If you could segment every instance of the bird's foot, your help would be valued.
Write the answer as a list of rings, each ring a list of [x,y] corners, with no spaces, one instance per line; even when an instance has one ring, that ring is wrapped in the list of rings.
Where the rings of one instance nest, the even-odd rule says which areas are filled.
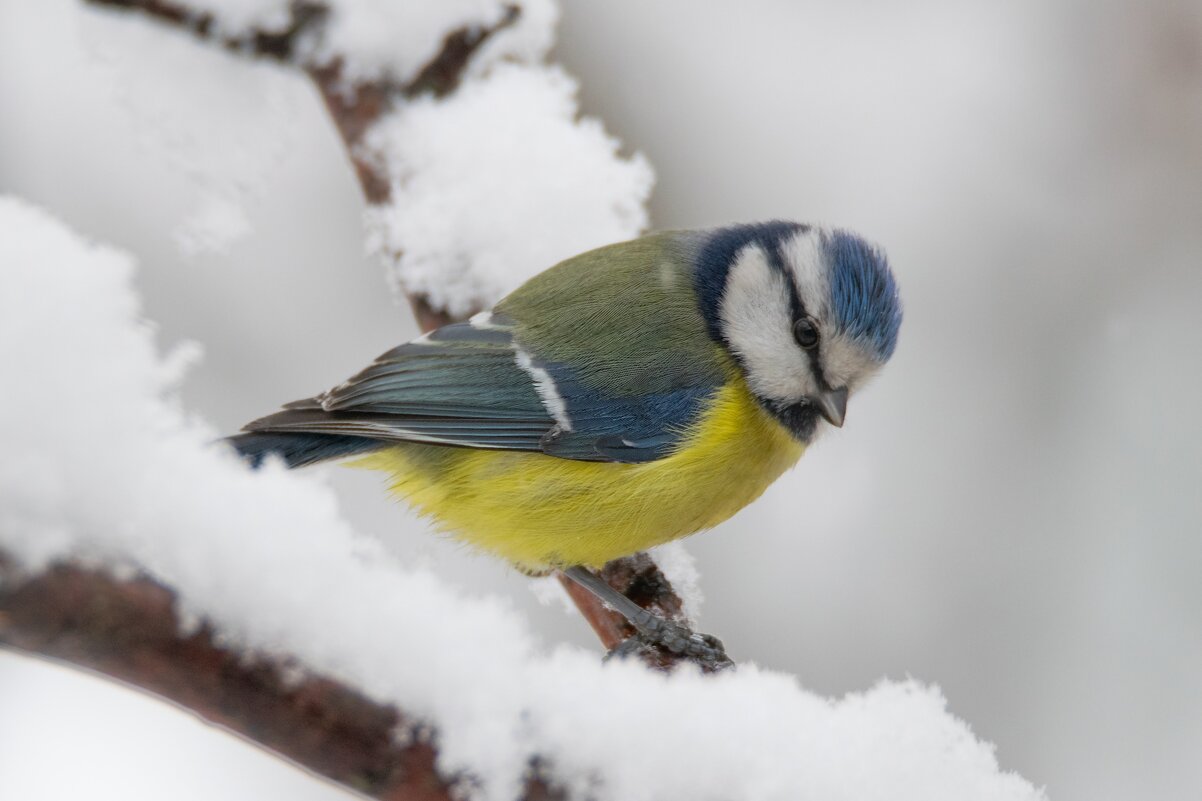
[[[573,566],[563,570],[564,575],[591,592],[596,597],[623,616],[638,634],[628,638],[611,650],[607,657],[637,655],[647,663],[666,670],[671,668],[683,658],[698,664],[704,672],[714,672],[733,667],[734,663],[726,654],[721,642],[713,636],[695,633],[685,626],[659,616],[644,608],[613,588],[602,578],[582,566]]]
[[[669,668],[675,663],[675,659],[665,657],[664,651],[697,664],[705,672],[716,672],[732,668],[736,665],[727,655],[721,641],[711,635],[694,632],[684,626],[656,616],[649,615],[637,623],[637,633],[620,643],[608,653],[607,658],[637,656],[648,662]]]

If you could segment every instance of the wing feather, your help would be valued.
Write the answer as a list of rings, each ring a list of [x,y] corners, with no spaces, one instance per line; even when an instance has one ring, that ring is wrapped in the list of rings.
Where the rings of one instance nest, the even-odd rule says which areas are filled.
[[[386,441],[409,441],[482,448],[539,450],[541,439],[556,423],[546,412],[528,374],[516,364],[511,332],[501,328],[478,329],[469,324],[456,324],[440,329],[427,338],[391,349],[350,380],[322,395],[288,404],[282,411],[248,424],[245,431],[369,437]]]

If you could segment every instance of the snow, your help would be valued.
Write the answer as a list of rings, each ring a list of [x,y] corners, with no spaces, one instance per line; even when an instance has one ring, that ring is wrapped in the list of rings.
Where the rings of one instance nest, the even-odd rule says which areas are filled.
[[[553,575],[544,576],[531,578],[528,584],[529,589],[539,603],[545,606],[558,606],[566,615],[577,615],[579,612],[557,576]]]
[[[438,54],[447,35],[462,29],[494,27],[503,19],[509,7],[517,7],[520,13],[514,22],[493,34],[473,57],[473,70],[483,70],[493,62],[508,59],[530,62],[541,60],[551,47],[558,10],[553,0],[432,0],[399,3],[394,0],[336,0],[329,4],[334,11],[310,59],[320,64],[342,56],[345,76],[352,81],[377,79],[386,76],[406,83]]]
[[[481,30],[495,27],[503,21],[510,8],[518,8],[517,19],[491,35],[473,56],[471,70],[479,71],[500,60],[541,61],[551,47],[559,9],[553,0],[423,0],[404,2],[393,0],[323,0],[329,11],[325,23],[301,40],[296,58],[302,63],[323,65],[340,60],[343,76],[351,82],[387,79],[406,84],[439,53],[447,36],[461,30]],[[283,0],[190,0],[189,7],[212,16],[214,29],[224,37],[243,38],[253,31],[281,32],[288,26],[290,3]]]
[[[370,246],[392,262],[401,288],[428,297],[433,305],[458,316],[487,307],[533,275],[576,253],[638,235],[647,225],[645,205],[653,183],[652,169],[644,157],[619,158],[619,143],[594,119],[577,119],[576,81],[557,67],[504,64],[443,100],[420,99],[380,121],[368,134],[367,145],[391,179],[391,202],[368,210]]]
[[[0,198],[0,369],[8,378],[0,409],[0,547],[29,572],[66,557],[143,570],[176,589],[188,617],[204,616],[229,646],[258,654],[295,657],[301,667],[356,685],[377,701],[394,703],[437,725],[443,769],[473,769],[480,799],[512,798],[529,754],[542,754],[559,778],[598,799],[717,798],[766,799],[1041,799],[1043,794],[1018,777],[1000,772],[992,750],[949,713],[939,691],[912,681],[880,683],[868,691],[832,701],[806,691],[792,677],[749,666],[713,678],[685,669],[668,678],[633,663],[600,664],[595,654],[561,647],[547,654],[509,607],[492,598],[464,598],[428,573],[400,566],[375,543],[356,534],[341,518],[335,497],[319,477],[273,465],[253,472],[213,441],[216,432],[185,413],[173,394],[194,347],[158,356],[152,326],[141,317],[130,256],[80,238],[42,211],[14,198]]]
[[[190,206],[170,231],[174,242],[190,258],[207,253],[227,253],[248,236],[263,200],[263,189],[292,154],[298,128],[314,101],[307,79],[270,62],[233,58],[215,48],[199,46],[186,37],[166,35],[162,25],[135,14],[94,14],[84,17],[82,42],[90,57],[86,67],[103,86],[102,98],[120,112],[127,133],[147,160],[167,170],[185,175],[193,186],[187,198],[164,197],[162,202],[169,207],[183,200]]]
[[[252,30],[273,31],[281,31],[286,28],[290,17],[288,0],[189,0],[185,7],[196,10],[195,16],[210,15],[216,31],[223,35],[230,36],[244,35]]]
[[[60,801],[82,797],[92,801],[138,801],[142,799],[170,799],[174,801],[200,801],[280,798],[290,801],[350,801],[355,796],[302,772],[239,739],[224,735],[195,717],[125,685],[45,660],[34,660],[0,649],[0,710],[0,799],[7,801]],[[48,766],[45,761],[48,747],[70,762],[70,769]]]
[[[173,232],[177,243],[182,252],[189,256],[207,252],[225,253],[232,244],[251,234],[251,224],[240,198],[236,194],[226,195],[216,192],[209,192],[202,199],[201,205],[181,222]]]
[[[648,552],[682,601],[682,610],[687,620],[694,622],[698,620],[702,603],[704,599],[700,584],[700,575],[694,559],[683,542],[678,540],[657,546]]]

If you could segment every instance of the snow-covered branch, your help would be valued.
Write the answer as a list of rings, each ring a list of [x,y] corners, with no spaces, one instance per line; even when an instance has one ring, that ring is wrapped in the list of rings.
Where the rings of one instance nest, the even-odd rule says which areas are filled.
[[[390,705],[373,702],[353,687],[328,678],[305,675],[285,659],[247,655],[223,645],[208,621],[186,623],[180,616],[175,592],[147,576],[117,577],[103,568],[58,561],[34,576],[22,576],[0,548],[0,644],[92,670],[169,700],[315,773],[371,797],[385,799],[453,799],[453,786],[473,783],[470,771],[445,777],[437,768],[437,731]],[[537,755],[531,755],[519,798],[531,800],[565,798]],[[611,572],[636,566],[645,568],[643,577],[614,576],[655,594],[654,563],[643,556],[611,566]],[[613,625],[607,616],[594,622],[602,636],[615,638],[609,648],[630,635],[629,624]],[[675,599],[660,588],[657,603],[633,596],[663,614]],[[666,661],[664,652],[655,651],[649,657]]]
[[[343,683],[325,678],[298,674],[296,666],[268,657],[251,657],[222,645],[208,623],[187,626],[178,613],[175,593],[145,575],[119,579],[100,569],[59,562],[30,580],[22,580],[0,556],[0,643],[101,673],[167,699],[334,782],[374,798],[452,801],[454,785],[472,782],[469,774],[445,776],[437,769],[436,731],[409,718],[394,706],[377,703]],[[533,757],[518,798],[533,801],[565,797],[552,789]]]

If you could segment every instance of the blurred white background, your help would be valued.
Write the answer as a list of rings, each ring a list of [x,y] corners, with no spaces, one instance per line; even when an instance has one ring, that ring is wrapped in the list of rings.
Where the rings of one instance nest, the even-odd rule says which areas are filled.
[[[847,427],[826,437],[759,502],[719,529],[691,540],[707,592],[701,627],[722,637],[734,657],[797,674],[807,687],[833,695],[867,688],[878,678],[912,676],[941,685],[953,711],[998,747],[999,760],[1061,800],[1202,798],[1202,230],[1202,5],[1193,0],[1112,0],[725,2],[565,1],[557,56],[582,82],[582,105],[658,168],[652,220],[661,229],[780,217],[847,225],[883,243],[899,277],[907,314],[897,355],[874,385],[851,403]],[[303,79],[268,65],[251,65],[142,22],[85,11],[69,0],[0,0],[0,189],[43,205],[79,231],[131,251],[142,264],[138,282],[165,346],[186,339],[202,342],[206,355],[183,390],[187,406],[226,432],[286,401],[327,388],[415,330],[364,253],[359,190],[317,97]],[[0,653],[0,799],[342,797],[167,707],[66,671]],[[349,518],[462,587],[509,596],[547,640],[596,647],[583,622],[535,600],[524,577],[430,536],[413,536],[406,512],[383,497],[373,476],[332,470]]]

